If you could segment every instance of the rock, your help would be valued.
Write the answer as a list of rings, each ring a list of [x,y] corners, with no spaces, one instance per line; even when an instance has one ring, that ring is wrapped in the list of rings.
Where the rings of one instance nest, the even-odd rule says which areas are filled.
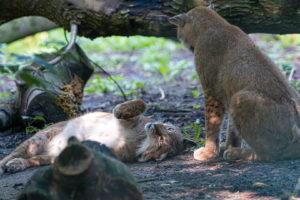
[[[17,199],[20,200],[25,200],[29,199],[33,200],[48,199],[66,200],[71,199],[85,199],[94,200],[98,199],[105,200],[137,200],[144,199],[128,167],[120,161],[103,153],[98,153],[82,144],[75,139],[71,138],[68,145],[56,159],[53,165],[50,166],[37,171],[29,181]]]

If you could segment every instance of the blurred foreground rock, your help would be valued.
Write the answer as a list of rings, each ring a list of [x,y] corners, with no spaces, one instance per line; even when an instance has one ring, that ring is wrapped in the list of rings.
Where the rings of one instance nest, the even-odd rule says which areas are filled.
[[[24,189],[19,196],[17,200],[38,200],[43,199],[47,200],[54,199],[59,200],[80,199],[84,200],[85,199],[94,200],[98,199],[105,200],[137,200],[144,199],[128,167],[118,160],[104,153],[98,153],[82,144],[75,139],[71,137],[69,144],[57,158],[54,164],[50,166],[37,171],[26,185]],[[95,149],[99,149],[102,152],[110,151],[100,146]],[[93,144],[94,150],[97,145]]]

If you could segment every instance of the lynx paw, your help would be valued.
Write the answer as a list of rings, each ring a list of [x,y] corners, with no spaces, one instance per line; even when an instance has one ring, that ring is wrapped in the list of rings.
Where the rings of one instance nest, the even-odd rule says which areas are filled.
[[[215,159],[218,156],[216,152],[212,151],[209,151],[203,147],[200,148],[194,151],[194,159],[202,161]]]
[[[21,171],[22,171],[27,168],[27,161],[25,159],[21,158],[16,158],[11,160],[5,165],[6,167],[6,171],[10,173],[15,173]]]
[[[135,100],[133,100],[125,102],[116,106],[113,111],[115,117],[119,119],[129,119],[137,116],[143,113],[146,109],[146,105],[143,100],[139,99]]]
[[[219,153],[220,156],[224,155],[224,152],[228,149],[225,142],[224,142],[220,144],[220,147],[219,150],[220,148]]]
[[[255,153],[250,149],[238,148],[232,148],[228,149],[224,152],[223,157],[226,160],[232,161],[235,160],[241,160],[252,161],[257,159],[257,157]]]

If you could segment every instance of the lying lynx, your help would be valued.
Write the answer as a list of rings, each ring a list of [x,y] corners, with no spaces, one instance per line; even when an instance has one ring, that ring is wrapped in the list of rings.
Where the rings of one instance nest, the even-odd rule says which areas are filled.
[[[242,159],[247,160],[276,160],[300,158],[300,99],[298,93],[291,88],[280,71],[267,56],[260,51],[246,34],[237,27],[230,24],[215,12],[205,7],[197,7],[185,14],[178,15],[168,20],[178,27],[178,37],[186,47],[194,51],[196,68],[205,95],[206,145],[194,152],[195,159],[202,160],[212,159],[219,155],[219,132],[224,114],[227,110],[230,116],[227,133],[227,137],[223,157],[228,160]],[[241,143],[240,136],[247,142],[251,149],[240,148]]]
[[[0,161],[0,165],[2,171],[15,172],[20,171],[32,166],[46,165],[52,163],[56,157],[66,146],[69,137],[74,136],[80,141],[90,140],[104,144],[112,150],[121,161],[128,162],[138,161],[143,162],[151,159],[162,160],[168,156],[174,156],[190,145],[194,145],[194,142],[182,138],[180,129],[170,124],[161,123],[149,118],[142,116],[146,108],[146,104],[141,100],[133,100],[118,105],[114,108],[113,113],[97,112],[89,113],[68,121],[55,124],[50,126],[45,129],[40,131],[17,147],[12,153]]]

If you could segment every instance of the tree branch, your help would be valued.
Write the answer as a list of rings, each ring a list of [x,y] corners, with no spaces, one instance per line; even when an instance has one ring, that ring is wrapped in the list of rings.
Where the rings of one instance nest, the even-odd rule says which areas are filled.
[[[168,23],[167,18],[174,15],[185,12],[198,5],[204,5],[204,2],[200,0],[159,0],[155,1],[143,0],[44,0],[2,0],[0,3],[0,24],[4,23],[15,18],[32,15],[45,17],[56,23],[59,26],[69,30],[70,21],[75,20],[79,26],[79,35],[91,38],[102,36],[121,35],[125,36],[134,35],[157,36],[172,38],[176,38],[176,32],[175,27]],[[214,5],[216,11],[231,23],[236,25],[248,33],[260,32],[277,33],[300,33],[300,2],[297,0],[285,0],[271,1],[263,0],[259,1],[249,0],[233,0],[229,1],[223,0],[215,0]]]

